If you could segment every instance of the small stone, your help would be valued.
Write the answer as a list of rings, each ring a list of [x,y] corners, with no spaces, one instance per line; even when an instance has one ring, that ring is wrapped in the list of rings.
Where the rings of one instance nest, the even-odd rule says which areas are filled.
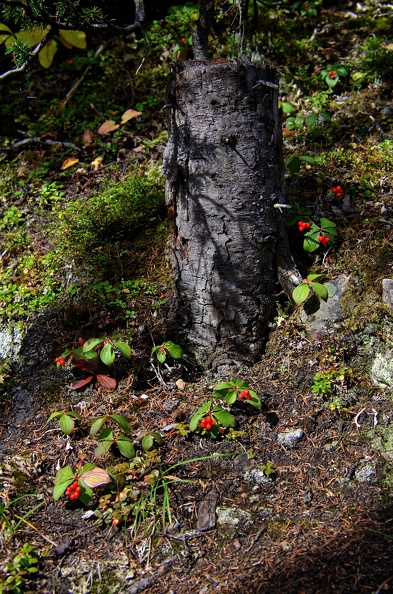
[[[285,447],[290,449],[296,447],[303,438],[304,437],[304,433],[303,429],[297,429],[290,432],[283,432],[278,435],[278,442]]]
[[[391,279],[387,279],[387,278],[382,280],[382,287],[383,291],[382,296],[382,300],[389,308],[393,309],[393,280]]]
[[[258,487],[270,485],[273,481],[267,476],[266,476],[262,470],[258,468],[253,468],[246,472],[243,478],[244,482],[249,485]]]
[[[214,528],[216,524],[216,508],[218,500],[218,494],[216,490],[212,489],[212,490],[208,492],[205,498],[199,506],[198,511],[197,529],[201,531],[205,531]]]

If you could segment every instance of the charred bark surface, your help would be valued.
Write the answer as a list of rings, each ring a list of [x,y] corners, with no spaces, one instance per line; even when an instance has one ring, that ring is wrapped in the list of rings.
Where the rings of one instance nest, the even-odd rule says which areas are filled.
[[[164,159],[164,169],[167,177],[166,200],[174,209],[175,233],[172,254],[176,277],[176,305],[175,328],[185,344],[193,350],[203,365],[210,367],[233,362],[253,363],[260,356],[267,333],[267,322],[270,318],[277,274],[279,243],[286,243],[280,211],[273,205],[284,202],[284,186],[281,130],[278,109],[278,88],[275,70],[270,66],[218,61],[214,62],[181,62],[174,65],[168,89],[169,137]]]

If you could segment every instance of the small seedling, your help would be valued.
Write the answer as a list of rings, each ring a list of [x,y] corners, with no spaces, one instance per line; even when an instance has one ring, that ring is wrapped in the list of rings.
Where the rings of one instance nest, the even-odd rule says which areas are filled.
[[[311,274],[307,276],[307,279],[303,279],[302,283],[295,288],[292,294],[294,300],[297,305],[301,305],[303,303],[314,293],[321,298],[326,301],[328,297],[328,291],[326,287],[322,284],[314,281],[324,276],[320,274]]]
[[[151,353],[153,355],[155,354],[159,363],[164,363],[168,354],[174,359],[181,359],[183,356],[183,351],[180,346],[175,344],[171,341],[168,341],[160,345],[153,347]]]
[[[270,476],[274,475],[276,472],[276,471],[272,462],[271,461],[267,461],[266,463],[261,465],[260,467],[264,474],[269,477]]]
[[[70,435],[74,429],[75,425],[75,420],[82,420],[79,414],[73,411],[67,411],[69,412],[61,411],[57,411],[52,413],[46,422],[49,423],[53,419],[57,419],[59,423],[60,428],[65,435]]]

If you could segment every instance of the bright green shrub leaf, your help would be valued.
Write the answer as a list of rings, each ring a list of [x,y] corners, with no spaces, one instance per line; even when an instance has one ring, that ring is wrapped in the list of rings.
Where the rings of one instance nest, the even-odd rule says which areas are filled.
[[[299,305],[305,301],[308,297],[310,292],[309,285],[306,283],[301,283],[301,284],[297,286],[294,290],[292,294],[292,296],[296,304]]]
[[[152,449],[154,442],[154,440],[152,436],[150,435],[145,435],[143,439],[142,440],[141,444],[144,451],[148,451]]]
[[[331,79],[329,75],[325,78],[325,82],[329,85],[328,86],[332,88],[339,82],[339,78],[337,77],[333,79]]]
[[[129,423],[126,418],[121,415],[115,414],[113,414],[109,417],[113,420],[114,420],[125,433],[131,433],[131,428]]]
[[[61,497],[68,487],[68,486],[72,484],[74,480],[73,475],[72,477],[64,481],[56,483],[53,490],[53,499],[56,501]]]
[[[304,235],[303,248],[306,252],[311,253],[315,251],[320,247],[320,243],[318,242],[319,232],[319,230],[317,234],[308,234]]]
[[[65,414],[59,418],[59,425],[64,434],[69,435],[70,435],[74,428],[75,424],[74,420],[69,416],[69,415]]]
[[[90,435],[92,436],[96,435],[106,421],[107,419],[106,415],[103,416],[97,419],[92,423],[90,431]]]
[[[63,412],[55,412],[51,414],[47,421],[47,423],[51,421],[53,419],[58,419],[65,413]]]
[[[235,427],[236,423],[236,421],[233,415],[232,415],[227,411],[223,409],[216,411],[214,408],[211,415],[216,419],[219,424],[225,427]]]
[[[249,400],[247,400],[247,402],[258,409],[260,409],[261,405],[261,403],[259,397],[255,391],[251,390],[250,391],[251,399]]]
[[[56,474],[54,479],[54,483],[55,485],[61,482],[63,482],[74,478],[74,474],[70,466],[68,465],[64,467],[59,469]]]
[[[300,155],[299,158],[302,161],[307,163],[308,164],[313,165],[315,164],[315,160],[314,158],[307,155]]]
[[[315,293],[322,298],[322,299],[327,300],[328,296],[328,292],[326,287],[323,285],[319,283],[311,282],[311,286]]]
[[[318,118],[318,116],[314,111],[313,113],[306,117],[306,124],[309,128],[310,127],[314,126]]]
[[[174,359],[179,359],[183,357],[183,352],[182,348],[178,345],[175,344],[171,341],[169,341],[165,343],[165,348]]]
[[[229,405],[233,404],[236,400],[237,398],[237,394],[238,394],[236,390],[233,390],[228,392],[225,398],[226,403]]]
[[[112,344],[108,343],[102,349],[100,354],[100,358],[103,363],[108,366],[112,365],[115,359],[115,352],[113,348]]]
[[[232,388],[234,387],[234,383],[232,382],[219,382],[214,386],[214,390],[216,391],[220,391],[226,389]]]
[[[114,440],[109,439],[107,440],[101,441],[99,445],[95,448],[94,453],[97,457],[101,456],[108,452],[114,442]]]
[[[134,458],[135,454],[135,450],[133,445],[131,441],[127,436],[123,435],[122,435],[117,438],[116,442],[118,447],[121,454],[127,458],[130,459]]]
[[[13,36],[13,34],[9,27],[1,23],[0,24],[0,45],[7,39],[11,36]]]
[[[93,349],[98,345],[104,342],[105,338],[91,338],[86,341],[83,345],[83,353],[87,353],[87,352],[92,350]]]
[[[347,70],[344,66],[340,66],[336,68],[336,72],[341,76],[346,76],[347,74]]]
[[[131,349],[129,345],[128,344],[121,341],[114,341],[113,343],[115,347],[119,350],[122,355],[128,359],[132,358],[131,357]]]
[[[324,276],[324,274],[311,274],[307,276],[307,279],[311,281],[313,281]]]
[[[282,111],[287,114],[288,114],[292,113],[296,111],[296,107],[291,103],[287,102],[282,102],[281,105]]]

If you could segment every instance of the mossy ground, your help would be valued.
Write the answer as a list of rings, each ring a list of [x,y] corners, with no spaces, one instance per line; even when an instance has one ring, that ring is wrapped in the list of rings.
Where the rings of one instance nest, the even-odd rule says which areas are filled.
[[[334,246],[309,256],[302,251],[302,235],[290,227],[292,248],[302,273],[323,273],[330,279],[346,274],[350,280],[344,303],[344,317],[336,333],[313,343],[297,314],[277,286],[277,312],[262,362],[238,373],[262,398],[261,412],[235,404],[238,434],[215,441],[187,434],[187,424],[198,406],[210,396],[217,377],[199,371],[191,357],[162,371],[164,382],[159,381],[156,363],[149,361],[152,344],[168,339],[166,324],[173,279],[166,252],[171,223],[160,200],[165,185],[159,171],[165,141],[164,94],[170,59],[176,58],[175,43],[189,36],[195,14],[188,6],[147,30],[152,52],[137,76],[133,75],[145,51],[137,39],[89,39],[90,48],[106,45],[97,61],[78,50],[59,50],[54,67],[44,76],[37,65],[2,89],[3,114],[1,172],[0,307],[5,325],[22,322],[25,328],[20,361],[4,374],[1,401],[4,409],[1,478],[5,503],[25,493],[27,482],[46,504],[25,520],[14,537],[6,532],[6,520],[15,523],[30,509],[25,499],[1,516],[1,554],[8,559],[27,541],[41,550],[51,541],[49,555],[40,554],[40,572],[33,586],[44,592],[106,592],[147,591],[153,594],[197,592],[374,592],[391,589],[392,536],[391,525],[392,468],[391,423],[393,404],[391,389],[370,381],[372,356],[392,350],[391,313],[381,300],[381,279],[392,276],[393,151],[391,7],[383,3],[345,3],[338,7],[322,4],[316,17],[302,15],[288,4],[258,6],[262,27],[241,42],[238,6],[231,3],[219,16],[213,43],[218,56],[236,58],[239,49],[277,64],[281,74],[281,100],[292,103],[301,117],[327,110],[332,119],[289,131],[283,118],[285,158],[297,153],[314,157],[315,165],[302,165],[298,175],[287,174],[287,197],[336,222],[339,234]],[[194,461],[173,470],[179,480],[170,485],[172,526],[163,528],[161,521],[162,492],[157,493],[156,506],[147,498],[146,518],[136,531],[132,522],[117,527],[84,514],[97,508],[98,494],[87,509],[78,503],[51,500],[52,481],[58,467],[94,460],[95,440],[87,434],[93,418],[114,412],[128,417],[141,462],[128,475],[126,484],[147,493],[143,475],[161,464],[163,469],[183,460],[230,453],[232,457]],[[97,386],[78,393],[67,387],[75,377],[72,368],[55,369],[54,358],[78,339],[119,330],[132,343],[132,362],[116,363],[117,391],[109,393]],[[200,505],[211,488],[218,492],[220,507],[240,509],[245,515],[237,527],[220,526],[203,534],[195,530]],[[69,439],[46,420],[52,411],[76,409],[83,419]],[[132,106],[143,114],[107,136],[98,135],[97,128],[106,119],[118,120]],[[161,431],[165,442],[146,462],[140,444],[144,431]],[[316,372],[331,377],[344,367],[346,380],[332,382],[332,396],[312,391]],[[267,484],[251,484],[245,478],[249,466],[259,469],[271,460],[276,474]],[[319,74],[327,64],[346,66],[348,74],[330,91]],[[293,450],[279,445],[277,434],[302,427],[305,437]],[[137,185],[138,206],[123,219],[124,199]],[[38,143],[14,148],[20,129],[41,139]],[[64,106],[66,95],[89,65],[87,75]],[[120,463],[115,453],[96,461],[103,466]],[[45,145],[46,139],[72,143],[74,147]],[[339,183],[345,196],[338,200],[330,191]],[[72,156],[80,161],[63,171],[61,165]],[[87,129],[94,133],[86,146],[81,138]],[[329,404],[337,397],[343,404],[332,409]],[[94,229],[101,226],[99,246]],[[232,35],[224,31],[232,23]]]

